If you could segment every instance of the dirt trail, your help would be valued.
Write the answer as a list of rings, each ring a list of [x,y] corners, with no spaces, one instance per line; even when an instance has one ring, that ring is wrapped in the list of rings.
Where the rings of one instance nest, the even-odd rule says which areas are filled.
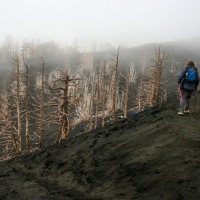
[[[1,183],[0,192],[0,199],[24,199],[28,200],[33,199],[39,200],[54,199],[59,200],[66,199],[103,199],[107,200],[111,199],[118,200],[124,199],[151,200],[195,200],[200,199],[200,125],[199,121],[200,117],[200,100],[198,99],[196,111],[184,116],[177,116],[177,101],[167,103],[142,112],[138,116],[123,120],[104,129],[99,129],[93,132],[72,138],[61,144],[44,149],[1,164],[0,167],[1,172],[0,179]]]

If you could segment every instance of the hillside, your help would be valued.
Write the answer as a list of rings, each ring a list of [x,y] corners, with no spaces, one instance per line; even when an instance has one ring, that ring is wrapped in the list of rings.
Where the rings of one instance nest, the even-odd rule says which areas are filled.
[[[133,62],[138,66],[142,66],[146,64],[148,65],[152,57],[155,53],[155,48],[161,47],[161,51],[165,51],[170,53],[170,57],[177,61],[185,62],[189,60],[196,60],[198,64],[200,62],[199,58],[200,44],[200,38],[192,38],[190,39],[181,40],[175,41],[164,42],[158,43],[149,43],[129,48],[120,46],[120,60],[123,65],[128,65]],[[72,66],[77,66],[80,64],[81,58],[84,52],[80,53],[70,54],[65,55],[64,53],[58,54],[47,55],[44,53],[42,57],[44,58],[46,64],[50,70],[54,70],[55,68],[62,67],[67,65]],[[113,57],[112,53],[115,53],[117,47],[112,47],[112,48],[105,50],[94,52],[94,63],[99,62],[104,62],[105,60],[109,60]],[[41,54],[35,55],[36,56],[27,60],[28,65],[31,67],[37,67],[40,60]],[[0,62],[0,70],[4,69],[9,69],[13,60],[11,59],[6,62]]]
[[[152,65],[152,56],[155,55],[155,49],[159,50],[158,49],[160,45],[161,48],[161,52],[165,51],[170,54],[168,62],[170,67],[171,66],[171,62],[172,60],[178,62],[185,63],[189,60],[193,60],[196,61],[198,67],[200,63],[199,55],[200,47],[200,38],[192,38],[184,40],[167,42],[159,43],[152,43],[146,44],[132,48],[120,49],[120,61],[122,65],[127,67],[132,62],[139,68],[148,67]],[[95,60],[109,60],[112,56],[112,54],[108,52],[99,52],[94,55]]]
[[[0,164],[0,168],[1,172],[0,177],[1,184],[0,189],[0,199],[11,200],[9,199],[28,200],[73,200],[90,199],[119,200],[123,199],[127,200],[131,199],[144,200],[195,200],[200,199],[200,133],[199,135],[200,125],[199,121],[200,115],[200,94],[198,94],[196,112],[193,112],[193,104],[190,114],[183,116],[177,116],[177,110],[178,102],[176,96],[171,97],[171,100],[164,104],[142,112],[137,117],[130,117],[126,120],[120,121],[104,129],[100,129],[93,132],[74,137],[61,144],[44,149]]]

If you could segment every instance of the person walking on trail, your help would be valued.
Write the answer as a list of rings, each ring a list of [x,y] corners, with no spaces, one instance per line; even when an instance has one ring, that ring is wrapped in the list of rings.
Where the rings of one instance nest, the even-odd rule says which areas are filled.
[[[199,84],[199,76],[198,71],[193,61],[189,61],[186,65],[185,69],[180,73],[178,80],[178,87],[180,95],[180,107],[178,113],[178,115],[182,115],[185,113],[189,113],[190,100],[193,93],[196,91]]]

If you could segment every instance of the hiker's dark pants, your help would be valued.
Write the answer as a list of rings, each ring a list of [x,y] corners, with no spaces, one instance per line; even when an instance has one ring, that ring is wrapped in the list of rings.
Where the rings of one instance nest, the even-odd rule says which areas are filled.
[[[192,95],[194,91],[190,90],[180,89],[180,110],[183,111],[187,109],[189,109],[190,101]]]

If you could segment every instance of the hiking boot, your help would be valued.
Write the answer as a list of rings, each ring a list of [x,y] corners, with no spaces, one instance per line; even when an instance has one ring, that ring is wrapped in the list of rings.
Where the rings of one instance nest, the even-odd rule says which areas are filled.
[[[184,112],[186,114],[190,113],[189,112],[189,109],[185,109]]]
[[[178,115],[183,115],[185,113],[181,110],[179,110]]]

